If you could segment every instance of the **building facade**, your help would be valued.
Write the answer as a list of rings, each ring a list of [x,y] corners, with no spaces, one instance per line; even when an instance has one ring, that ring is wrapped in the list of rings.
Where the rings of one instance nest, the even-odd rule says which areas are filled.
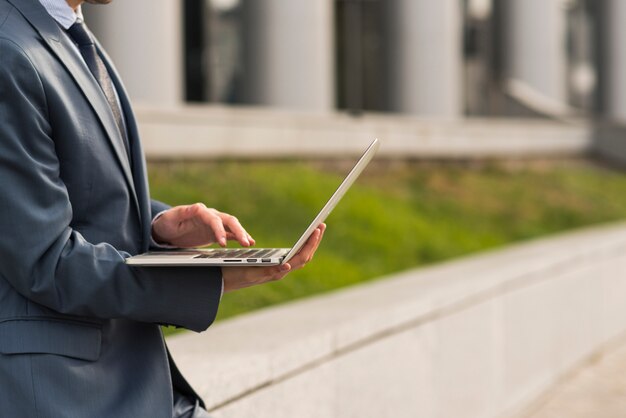
[[[626,39],[626,2],[622,0],[182,0],[119,0],[106,7],[84,7],[88,22],[117,64],[134,101],[161,106],[178,106],[187,102],[266,106],[316,112],[346,111],[356,114],[363,112],[391,112],[422,117],[455,118],[470,116],[543,116],[598,115],[617,120],[626,120],[626,46],[621,40]]]

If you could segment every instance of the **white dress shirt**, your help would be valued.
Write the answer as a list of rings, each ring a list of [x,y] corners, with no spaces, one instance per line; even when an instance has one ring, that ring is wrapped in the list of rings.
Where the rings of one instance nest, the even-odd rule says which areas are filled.
[[[83,19],[82,11],[80,5],[75,12],[68,4],[66,0],[39,0],[40,2],[48,12],[58,23],[62,27],[67,30],[75,23],[78,18]]]

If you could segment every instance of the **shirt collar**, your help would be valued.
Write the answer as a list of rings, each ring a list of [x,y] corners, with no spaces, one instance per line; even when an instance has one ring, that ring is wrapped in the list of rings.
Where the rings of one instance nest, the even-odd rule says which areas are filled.
[[[51,16],[55,19],[59,25],[65,29],[67,29],[73,25],[78,19],[83,20],[83,17],[80,5],[76,11],[76,12],[71,8],[65,0],[39,0],[40,2]]]

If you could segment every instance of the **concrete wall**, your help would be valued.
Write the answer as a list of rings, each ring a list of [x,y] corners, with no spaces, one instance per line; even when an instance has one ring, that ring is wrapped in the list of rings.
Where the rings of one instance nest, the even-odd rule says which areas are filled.
[[[173,109],[138,107],[137,112],[143,144],[148,158],[220,158],[225,157],[250,158],[321,157],[327,158],[352,156],[361,152],[374,136],[380,138],[382,145],[379,156],[407,158],[451,158],[455,159],[537,157],[545,158],[567,155],[580,155],[586,153],[591,144],[591,128],[583,121],[566,122],[532,119],[426,119],[386,114],[367,114],[361,117],[351,117],[345,114],[325,112],[316,113],[285,111],[257,108],[197,106],[187,106]]]
[[[415,270],[331,294],[268,309],[217,324],[204,334],[187,334],[170,338],[168,343],[180,367],[205,399],[215,418],[237,416],[306,418],[311,417],[411,417],[442,418],[503,417],[515,414],[575,366],[601,351],[611,340],[626,332],[626,224],[617,224],[531,242],[421,270]]]

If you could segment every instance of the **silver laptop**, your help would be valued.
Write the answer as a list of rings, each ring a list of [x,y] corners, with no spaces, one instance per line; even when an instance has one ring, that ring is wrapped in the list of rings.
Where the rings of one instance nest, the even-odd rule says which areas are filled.
[[[229,248],[189,249],[158,251],[153,251],[125,259],[127,264],[138,266],[214,266],[237,265],[260,266],[276,265],[286,263],[298,252],[318,226],[324,221],[347,191],[372,159],[379,146],[379,142],[376,138],[368,147],[361,157],[334,193],[292,248]]]

